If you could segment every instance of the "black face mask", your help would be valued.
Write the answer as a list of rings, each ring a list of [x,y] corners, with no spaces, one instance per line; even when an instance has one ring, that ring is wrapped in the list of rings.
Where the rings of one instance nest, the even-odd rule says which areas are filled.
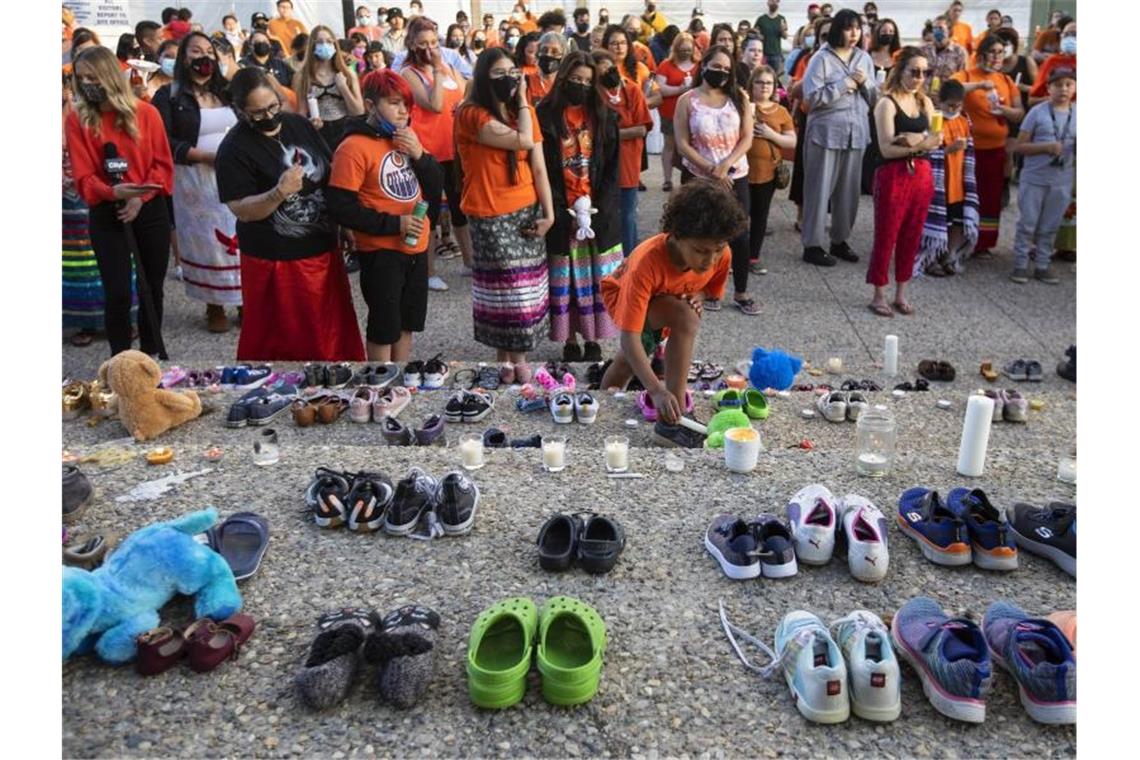
[[[472,48],[477,51],[484,49],[485,45],[485,40],[481,39],[475,39],[472,43]]]
[[[461,40],[449,39],[446,45],[448,48],[457,49],[461,46]]]
[[[568,103],[576,106],[584,104],[588,98],[592,87],[588,85],[577,82],[567,81],[563,89],[564,96]]]
[[[621,78],[620,73],[615,67],[609,69],[605,74],[601,75],[600,80],[599,80],[603,86],[610,88],[615,88],[621,84]]]
[[[270,117],[257,120],[248,120],[249,125],[256,130],[266,133],[274,131],[281,124],[281,114],[277,113]]]
[[[252,50],[255,56],[262,57],[266,57],[271,53],[272,49],[270,42],[259,41],[253,44]]]
[[[604,14],[599,16],[599,24],[604,26],[609,24],[609,16]]]
[[[519,85],[520,79],[512,76],[504,76],[499,78],[491,80],[491,84],[492,90],[498,100],[505,103],[510,101],[511,98],[516,95],[517,89]]]
[[[705,69],[702,74],[704,82],[708,83],[710,87],[721,89],[725,87],[729,81],[730,73],[725,71],[710,69]]]
[[[89,102],[94,105],[101,105],[107,98],[107,94],[105,88],[101,85],[93,83],[79,83],[79,89],[83,97]]]
[[[561,58],[548,55],[539,55],[537,58],[538,67],[542,73],[548,75],[557,71],[561,63]]]
[[[586,34],[589,30],[590,27],[588,21],[583,21],[581,22],[577,22],[576,25],[577,32],[580,34]]]
[[[886,46],[891,44],[893,40],[893,35],[887,34],[879,34],[877,38],[879,46],[880,45]]]
[[[212,75],[215,69],[215,64],[214,60],[206,56],[202,56],[189,61],[189,68],[195,75],[207,77]]]

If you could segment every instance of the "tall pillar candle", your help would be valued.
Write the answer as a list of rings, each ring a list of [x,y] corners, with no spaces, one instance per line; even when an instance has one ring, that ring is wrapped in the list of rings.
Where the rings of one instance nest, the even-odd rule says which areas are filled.
[[[887,375],[892,377],[897,375],[898,371],[898,337],[895,335],[886,335],[884,343],[884,360],[883,365],[884,371]]]
[[[969,397],[964,422],[957,464],[957,473],[969,477],[979,477],[983,473],[994,408],[994,401],[986,396],[974,395]]]

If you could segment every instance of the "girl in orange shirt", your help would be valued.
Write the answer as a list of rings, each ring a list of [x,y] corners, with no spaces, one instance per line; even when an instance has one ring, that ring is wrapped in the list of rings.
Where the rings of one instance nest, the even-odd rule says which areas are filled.
[[[504,382],[528,382],[532,376],[526,353],[533,351],[548,328],[549,284],[544,238],[555,219],[546,167],[540,145],[542,136],[522,82],[522,75],[504,48],[491,48],[480,55],[466,99],[458,109],[455,123],[457,149],[462,168],[461,210],[469,217],[474,254],[472,293],[475,340],[495,349],[501,366],[500,375]]]
[[[537,59],[538,46],[541,35],[536,32],[528,32],[520,38],[512,52],[515,65],[519,68],[524,78],[539,74]]]

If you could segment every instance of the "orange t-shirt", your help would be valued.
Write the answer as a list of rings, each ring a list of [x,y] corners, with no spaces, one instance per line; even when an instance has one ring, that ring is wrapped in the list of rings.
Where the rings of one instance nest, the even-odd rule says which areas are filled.
[[[553,80],[548,84],[543,77],[540,71],[525,74],[525,80],[527,88],[527,96],[529,101],[532,105],[536,105],[543,98],[548,95],[553,85]]]
[[[394,148],[392,139],[350,133],[339,145],[333,157],[329,186],[356,193],[361,205],[378,212],[396,216],[410,215],[418,201],[422,200],[422,192],[408,156]],[[402,235],[374,235],[355,230],[356,247],[362,251],[391,250],[413,255],[425,252],[430,236],[430,223],[425,216],[423,231],[414,246],[406,246]]]
[[[608,90],[603,87],[603,95],[608,106],[619,115],[619,129],[644,125],[648,130],[652,125],[652,119],[647,106],[645,97],[638,84],[624,80],[617,97],[619,101],[615,103]],[[619,154],[619,184],[621,188],[634,188],[639,186],[640,182],[642,148],[644,144],[644,137],[621,140]]]
[[[670,259],[666,242],[668,237],[667,233],[660,233],[641,242],[613,273],[603,278],[600,286],[602,299],[608,313],[616,326],[623,331],[640,333],[644,330],[650,299],[662,295],[684,296],[704,292],[709,298],[718,299],[723,297],[731,264],[731,255],[726,245],[720,257],[708,271],[702,273],[691,270],[680,271]]]
[[[464,86],[462,77],[448,67],[448,78],[441,84],[443,95],[443,107],[439,113],[420,107],[418,103],[414,103],[411,112],[411,125],[425,150],[433,155],[441,163],[453,160],[455,153],[453,131],[456,110],[464,97]],[[403,69],[412,71],[429,94],[433,84],[433,75],[425,74],[412,66],[407,66]]]
[[[651,73],[648,67],[644,64],[638,61],[635,67],[636,79],[631,79],[625,70],[624,65],[618,63],[618,69],[623,82],[635,81],[639,89],[643,91],[645,82],[651,77]]]
[[[296,18],[285,19],[278,17],[271,19],[268,23],[268,34],[279,41],[285,51],[291,51],[293,40],[297,35],[308,31],[304,24]]]
[[[580,197],[590,195],[589,173],[593,147],[592,141],[593,137],[584,106],[567,106],[563,113],[567,135],[561,142],[562,171],[566,192],[567,205],[572,205]]]
[[[755,137],[747,154],[749,169],[748,180],[750,184],[764,184],[774,179],[776,162],[782,158],[782,149],[766,139]],[[767,112],[761,111],[758,105],[753,105],[756,121],[761,121],[779,133],[784,134],[794,132],[795,128],[790,114],[785,108],[779,105]]]
[[[959,21],[951,28],[951,39],[959,44],[967,50],[967,52],[972,52],[974,48],[974,38],[971,26],[965,22]]]
[[[964,171],[966,152],[962,150],[954,153],[945,153],[944,168],[946,205],[964,201],[965,197]],[[960,138],[969,138],[970,134],[969,122],[964,115],[960,114],[956,118],[949,120],[944,120],[942,135],[944,146],[949,146]]]
[[[493,119],[491,113],[477,105],[465,104],[457,110],[455,125],[456,144],[462,167],[462,185],[460,208],[465,214],[476,217],[490,217],[513,213],[537,203],[537,195],[526,149],[517,151],[517,182],[512,185],[509,180],[508,151],[481,144],[477,139],[481,128]],[[541,140],[541,131],[533,108],[527,110],[532,124],[532,133],[536,150]],[[517,122],[511,122],[509,126],[516,129]]]
[[[1020,105],[1020,94],[1012,79],[1002,72],[986,72],[978,68],[954,73],[951,78],[964,83],[976,83],[987,80],[992,81],[996,87],[991,91],[976,89],[965,96],[963,107],[973,124],[973,133],[976,150],[990,150],[1005,146],[1009,131],[1009,125],[1005,118],[991,113],[990,93],[996,93],[1003,106]]]
[[[649,47],[643,43],[635,40],[633,43],[634,56],[636,60],[646,66],[651,73],[655,72],[657,68],[657,64]]]

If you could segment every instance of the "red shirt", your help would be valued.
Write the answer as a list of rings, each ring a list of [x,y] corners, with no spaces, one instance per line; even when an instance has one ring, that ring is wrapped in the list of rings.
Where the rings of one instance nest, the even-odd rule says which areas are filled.
[[[658,65],[656,74],[665,78],[665,84],[675,87],[682,85],[686,76],[694,76],[699,69],[697,63],[687,72],[683,70],[670,59],[666,59]],[[659,111],[662,118],[671,121],[674,115],[677,101],[681,95],[663,96]]]
[[[617,113],[619,118],[619,129],[644,125],[648,130],[653,125],[644,94],[635,82],[624,81],[618,91],[620,102],[616,103],[612,102],[609,90],[604,87],[600,91],[607,105]],[[619,152],[619,184],[621,188],[635,188],[639,186],[641,169],[641,154],[645,139],[641,138],[621,140]]]
[[[1039,68],[1033,85],[1029,93],[1030,97],[1046,97],[1048,93],[1048,76],[1053,69],[1059,67],[1071,68],[1075,74],[1077,66],[1076,56],[1071,56],[1061,53],[1057,53],[1046,59]],[[1075,92],[1072,101],[1076,100]]]
[[[132,184],[161,184],[166,195],[173,193],[173,161],[163,121],[157,109],[148,103],[140,101],[136,105],[136,118],[139,137],[137,141],[115,125],[116,112],[104,112],[99,135],[94,134],[83,126],[75,112],[68,113],[65,123],[65,133],[72,162],[76,189],[88,206],[116,200],[103,168],[104,146],[108,141],[116,146],[119,156],[126,159],[128,167],[123,181]],[[154,197],[154,192],[143,197],[144,203]]]

